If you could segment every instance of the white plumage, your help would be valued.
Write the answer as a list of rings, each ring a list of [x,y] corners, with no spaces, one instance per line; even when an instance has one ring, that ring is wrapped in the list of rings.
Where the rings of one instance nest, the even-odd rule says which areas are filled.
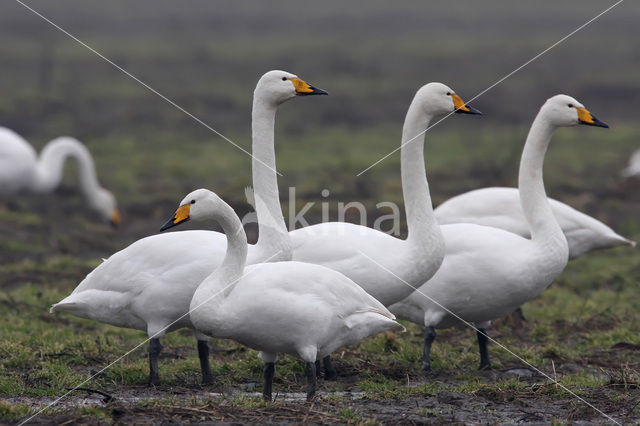
[[[183,327],[194,328],[187,313],[194,292],[203,279],[222,263],[226,249],[226,238],[222,233],[210,231],[185,231],[178,234],[170,233],[143,238],[113,255],[89,274],[67,298],[52,306],[51,311],[65,312],[118,326],[143,330],[150,336],[150,383],[159,384],[157,361],[161,347],[158,339],[167,332]],[[310,86],[292,74],[282,71],[270,71],[261,77],[255,89],[252,116],[253,146],[254,156],[252,166],[260,230],[258,244],[250,246],[248,263],[289,260],[291,256],[288,235],[279,203],[275,169],[274,138],[275,114],[280,104],[301,94],[326,94],[321,90]],[[207,336],[194,332],[197,339],[204,383],[209,383],[213,380],[209,368]]]
[[[523,150],[519,174],[519,189],[522,208],[532,235],[531,239],[497,228],[473,224],[454,224],[441,226],[446,248],[446,254],[441,267],[433,277],[410,296],[401,302],[391,306],[390,310],[400,317],[426,326],[423,368],[427,370],[431,368],[429,353],[431,344],[435,338],[435,328],[446,328],[458,322],[457,317],[477,324],[481,331],[478,335],[482,369],[491,367],[483,328],[493,319],[503,316],[540,293],[559,275],[567,264],[569,252],[567,241],[553,214],[544,189],[543,174],[544,157],[553,132],[560,126],[572,126],[580,123],[608,127],[594,117],[576,100],[566,95],[558,95],[549,99],[541,108],[532,125]]]
[[[258,264],[245,267],[247,248],[246,236],[239,219],[231,208],[211,191],[199,189],[185,197],[174,217],[162,229],[167,229],[188,219],[217,221],[223,227],[228,243],[225,258],[221,265],[203,281],[195,292],[190,307],[190,318],[197,330],[213,337],[232,339],[262,352],[260,356],[266,362],[264,397],[270,401],[274,362],[279,353],[287,353],[307,362],[308,398],[313,398],[315,391],[315,361],[328,355],[342,346],[356,343],[362,339],[384,331],[403,330],[402,326],[393,320],[394,316],[380,303],[347,277],[333,270],[317,265],[291,261]]]
[[[429,83],[418,90],[408,110],[403,127],[401,153],[402,190],[407,214],[408,236],[405,241],[368,227],[346,223],[328,222],[301,228],[290,233],[294,260],[318,264],[337,270],[353,280],[386,306],[399,301],[411,294],[416,286],[432,277],[441,264],[444,253],[443,241],[439,226],[434,215],[424,166],[424,131],[435,117],[456,111],[475,114],[479,112],[465,105],[452,89],[441,83]]]
[[[62,180],[65,161],[70,157],[77,161],[79,174],[78,180],[84,196],[89,206],[100,214],[103,219],[115,225],[119,224],[120,218],[115,199],[111,193],[99,185],[96,174],[94,163],[90,153],[82,143],[70,137],[59,137],[49,142],[43,149],[39,157],[33,147],[23,138],[8,128],[0,127],[0,198],[8,199],[24,192],[41,193],[51,192],[56,189]]]
[[[527,238],[530,238],[530,230],[521,207],[517,188],[493,187],[473,190],[453,197],[443,203],[434,210],[439,224],[472,223],[500,228]],[[635,242],[628,239],[618,234],[608,226],[594,218],[583,213],[562,202],[549,198],[549,202],[554,215],[564,233],[569,245],[569,258],[573,259],[591,251],[625,245],[635,246]]]

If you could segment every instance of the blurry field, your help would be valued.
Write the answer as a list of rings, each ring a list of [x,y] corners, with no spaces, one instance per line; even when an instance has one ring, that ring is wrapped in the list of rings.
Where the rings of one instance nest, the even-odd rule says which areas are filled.
[[[334,220],[338,201],[364,201],[372,224],[378,201],[402,201],[398,152],[358,178],[357,174],[399,145],[402,121],[415,89],[430,81],[443,81],[467,100],[610,5],[598,0],[551,2],[462,1],[453,3],[319,2],[144,1],[134,3],[89,1],[29,2],[32,6],[250,151],[250,99],[257,78],[268,69],[283,68],[330,92],[330,96],[296,99],[282,106],[277,119],[276,147],[281,199],[295,185],[298,205],[315,201],[309,221],[319,221],[321,200],[329,203]],[[43,197],[23,195],[0,208],[0,419],[13,423],[137,345],[144,334],[61,315],[49,316],[48,306],[64,297],[104,257],[159,229],[185,194],[198,187],[212,188],[245,214],[244,187],[250,184],[250,158],[60,33],[18,4],[8,1],[0,13],[0,124],[18,131],[38,148],[54,137],[67,133],[85,142],[95,156],[101,183],[115,192],[123,212],[123,226],[115,231],[98,222],[83,204],[69,166],[63,189]],[[250,396],[232,396],[233,391],[261,391],[261,365],[254,353],[230,342],[216,341],[214,370],[220,382],[211,389],[200,389],[195,340],[186,332],[174,332],[163,341],[162,387],[148,391],[146,348],[139,349],[86,386],[121,397],[113,404],[60,404],[40,420],[117,421],[147,419],[255,421],[398,422],[605,420],[542,376],[520,377],[500,370],[521,366],[521,362],[492,345],[495,373],[476,373],[478,359],[474,334],[469,330],[443,330],[434,346],[435,375],[425,378],[419,369],[423,331],[413,325],[405,335],[378,336],[338,355],[339,382],[321,382],[321,398],[312,406],[282,401],[267,405]],[[640,29],[640,3],[627,1],[474,102],[484,117],[453,116],[427,133],[426,162],[434,202],[476,187],[515,184],[520,149],[532,118],[545,99],[560,92],[576,97],[612,129],[564,128],[555,135],[544,171],[548,194],[600,219],[628,238],[640,239],[640,182],[623,182],[618,175],[631,152],[640,147]],[[500,320],[491,332],[496,339],[607,413],[623,421],[639,421],[640,350],[640,262],[637,249],[621,248],[575,260],[551,288],[524,307],[529,323]],[[303,385],[302,365],[286,357],[277,366],[275,390],[297,392]],[[197,399],[210,390],[225,391],[222,399]],[[355,391],[356,399],[332,392]],[[319,192],[326,188],[332,195],[322,200]],[[131,404],[130,395],[146,398]]]

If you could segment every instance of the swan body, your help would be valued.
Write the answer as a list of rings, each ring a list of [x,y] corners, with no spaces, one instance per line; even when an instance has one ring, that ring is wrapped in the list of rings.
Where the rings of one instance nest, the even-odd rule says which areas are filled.
[[[232,339],[261,352],[260,356],[267,363],[272,376],[273,363],[280,352],[305,360],[310,381],[307,397],[312,398],[315,391],[315,362],[343,346],[356,343],[369,336],[385,331],[404,329],[384,306],[351,280],[338,272],[322,266],[292,261],[257,264],[245,267],[247,248],[246,236],[239,219],[231,208],[211,191],[200,189],[189,194],[181,203],[175,215],[162,229],[167,229],[190,219],[199,220],[210,219],[220,223],[228,240],[226,256],[220,267],[206,277],[194,293],[190,306],[191,321],[198,331],[213,337]],[[271,383],[266,383],[264,398],[271,399]]]
[[[69,296],[51,307],[51,312],[65,312],[117,326],[146,331],[150,339],[150,384],[159,384],[157,358],[161,348],[159,340],[167,332],[183,327],[194,328],[188,315],[189,305],[194,292],[203,279],[221,264],[227,249],[225,235],[212,231],[183,231],[152,236],[141,239],[113,255],[92,271]],[[261,77],[255,89],[252,116],[253,144],[253,159],[252,168],[259,224],[259,241],[249,248],[248,263],[271,261],[290,260],[291,250],[279,202],[275,168],[274,139],[274,126],[276,109],[282,103],[299,95],[327,94],[320,89],[312,87],[294,75],[283,71],[270,71]],[[209,370],[207,336],[194,332],[198,345],[204,383],[212,382],[212,377]]]
[[[346,223],[327,222],[306,227],[290,232],[294,260],[322,265],[342,273],[360,285],[370,294],[386,306],[399,301],[411,294],[417,286],[432,277],[441,264],[445,250],[439,226],[434,216],[424,166],[424,132],[433,118],[453,111],[476,114],[480,112],[465,105],[452,89],[440,83],[429,83],[418,90],[408,110],[403,128],[401,151],[401,166],[403,195],[407,212],[408,236],[405,241],[368,227]]]
[[[443,203],[435,209],[436,218],[441,225],[460,223],[472,223],[500,228],[527,238],[530,238],[530,230],[522,210],[517,189],[504,187],[490,187],[470,191],[451,198]],[[549,198],[549,202],[554,215],[565,235],[569,246],[569,258],[573,259],[594,250],[626,245],[636,246],[634,242],[618,234],[605,224],[559,201]]]
[[[23,192],[44,193],[52,192],[61,182],[63,175],[63,170],[66,159],[70,157],[76,160],[79,166],[79,182],[83,193],[90,207],[101,215],[103,219],[115,225],[119,224],[120,218],[115,199],[109,191],[101,187],[98,182],[92,157],[84,145],[72,137],[59,137],[49,142],[43,149],[39,157],[31,145],[23,138],[8,128],[0,127],[0,198],[7,199]]]
[[[426,326],[423,368],[428,371],[431,367],[429,355],[431,344],[435,338],[435,328],[447,328],[460,320],[476,323],[479,328],[478,337],[481,355],[481,369],[490,368],[485,327],[494,319],[509,313],[525,302],[537,296],[562,272],[568,261],[569,247],[563,232],[556,220],[545,192],[542,172],[545,153],[553,133],[558,127],[575,125],[580,123],[608,127],[594,117],[576,100],[566,95],[558,95],[549,99],[541,108],[533,123],[524,147],[519,172],[519,189],[521,205],[531,234],[531,239],[497,228],[473,224],[451,224],[441,226],[446,248],[446,254],[441,267],[432,278],[406,299],[389,307],[397,316]]]

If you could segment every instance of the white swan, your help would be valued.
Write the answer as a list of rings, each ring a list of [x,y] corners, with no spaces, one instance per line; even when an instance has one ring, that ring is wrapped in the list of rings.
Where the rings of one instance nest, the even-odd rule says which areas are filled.
[[[271,400],[274,363],[279,352],[300,358],[306,362],[306,374],[308,382],[307,399],[312,399],[315,393],[316,375],[315,362],[343,346],[353,344],[367,337],[381,332],[404,329],[384,306],[352,281],[336,271],[317,265],[292,261],[257,264],[245,267],[247,252],[246,235],[239,219],[232,208],[211,191],[199,189],[184,197],[174,216],[160,230],[165,230],[191,219],[217,221],[222,227],[227,239],[227,251],[223,263],[199,285],[190,303],[190,318],[197,330],[212,337],[232,339],[261,352],[260,357],[265,362],[263,395],[265,399]],[[218,253],[214,252],[213,261],[218,264]]]
[[[495,187],[488,187],[474,190],[455,196],[443,203],[435,209],[436,218],[441,225],[459,223],[472,223],[500,228],[527,238],[530,238],[530,231],[521,207],[517,188]],[[566,204],[549,198],[549,202],[554,215],[565,235],[569,246],[569,258],[574,259],[590,251],[626,245],[636,246],[634,242],[618,234],[608,226],[594,218],[578,211]]]
[[[59,137],[49,142],[43,149],[39,157],[31,145],[23,138],[8,128],[0,127],[0,198],[8,198],[24,192],[45,193],[52,192],[62,181],[64,164],[67,158],[71,157],[77,161],[79,174],[78,180],[84,195],[90,207],[99,213],[104,220],[109,221],[115,226],[120,223],[120,215],[117,208],[115,199],[111,193],[99,185],[96,175],[95,167],[90,153],[82,143],[70,137]]]
[[[632,154],[629,159],[627,167],[620,172],[621,176],[625,178],[634,178],[640,176],[640,150],[635,150]]]
[[[165,333],[184,327],[193,328],[187,312],[195,289],[223,260],[226,249],[226,238],[222,233],[210,231],[186,231],[152,236],[137,241],[113,255],[90,273],[67,298],[52,306],[51,312],[60,311],[118,326],[146,331],[151,340],[149,346],[150,384],[159,384],[159,378],[157,362],[161,347],[159,340]],[[291,260],[291,253],[287,232],[279,203],[275,167],[274,140],[275,113],[280,104],[297,96],[327,94],[323,90],[312,87],[294,75],[283,71],[271,71],[260,77],[254,93],[252,116],[253,159],[252,164],[253,184],[256,190],[259,237],[257,244],[250,246],[248,263],[267,261]],[[208,361],[208,337],[194,331],[197,340],[204,384],[213,382]]]
[[[399,301],[411,294],[417,286],[431,278],[441,264],[445,249],[439,226],[434,215],[424,166],[424,130],[434,117],[455,111],[476,115],[480,112],[465,105],[452,89],[440,83],[429,83],[418,90],[408,110],[402,131],[401,166],[402,187],[407,217],[408,235],[406,240],[399,239],[380,231],[363,226],[341,222],[320,223],[290,232],[294,260],[322,265],[341,272],[361,286],[385,306]]]
[[[427,282],[408,298],[390,307],[397,316],[426,326],[423,362],[423,369],[431,370],[430,349],[435,336],[435,328],[447,328],[459,322],[449,311],[466,321],[476,323],[480,330],[477,334],[481,358],[480,369],[491,368],[484,329],[494,319],[509,313],[544,290],[563,270],[567,263],[569,251],[567,241],[553,214],[545,192],[543,178],[543,163],[545,154],[553,132],[559,127],[581,124],[609,127],[594,117],[576,100],[566,95],[558,95],[551,98],[542,106],[531,127],[523,151],[519,174],[519,187],[522,209],[531,230],[532,238],[528,239],[502,229],[473,224],[450,224],[441,227],[445,239],[446,253],[442,266],[431,280]]]

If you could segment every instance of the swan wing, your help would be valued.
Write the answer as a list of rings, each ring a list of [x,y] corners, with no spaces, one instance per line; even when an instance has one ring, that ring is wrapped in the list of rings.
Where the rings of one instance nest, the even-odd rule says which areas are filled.
[[[293,249],[293,260],[321,265],[342,273],[359,285],[368,293],[385,305],[392,303],[405,297],[413,291],[407,282],[416,284],[425,280],[425,276],[416,279],[423,269],[428,270],[421,262],[425,259],[416,259],[416,264],[422,268],[411,268],[412,260],[408,252],[404,241],[367,227],[349,223],[329,222],[298,229],[289,233]],[[400,265],[407,265],[403,269]]]
[[[222,233],[208,231],[183,231],[156,235],[139,240],[108,258],[92,271],[76,288],[71,295],[51,307],[51,312],[61,311],[115,325],[141,329],[140,322],[170,323],[188,312],[190,302],[196,288],[221,262],[226,249],[226,239]]]
[[[498,187],[492,187],[470,191],[452,198],[440,205],[435,211],[438,221],[442,224],[465,223],[472,223],[500,228],[528,238],[530,234],[529,228],[521,208],[518,190],[514,188]],[[549,198],[550,205],[555,216],[567,239],[570,252],[570,258],[575,258],[592,250],[613,247],[621,245],[634,245],[634,242],[618,234],[605,224],[590,216],[585,214],[562,202]]]

